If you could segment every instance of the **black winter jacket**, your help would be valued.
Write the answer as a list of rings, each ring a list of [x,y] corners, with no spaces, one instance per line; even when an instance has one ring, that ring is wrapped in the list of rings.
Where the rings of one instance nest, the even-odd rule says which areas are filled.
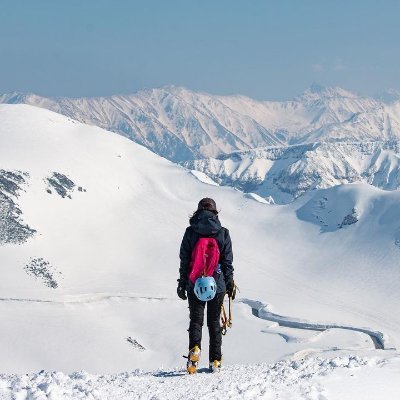
[[[219,262],[220,266],[213,275],[217,284],[217,293],[226,292],[226,282],[233,280],[233,261],[232,244],[228,229],[222,227],[217,215],[210,211],[206,210],[202,210],[195,213],[190,220],[190,226],[187,228],[183,237],[180,249],[180,265],[179,272],[180,276],[179,280],[186,285],[186,289],[189,290],[194,286],[188,278],[190,271],[191,254],[194,247],[200,237],[211,237],[215,238],[218,244],[220,255]]]

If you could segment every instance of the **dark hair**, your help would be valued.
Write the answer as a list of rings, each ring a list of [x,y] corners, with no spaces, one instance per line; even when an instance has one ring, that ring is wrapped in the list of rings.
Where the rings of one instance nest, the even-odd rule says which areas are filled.
[[[209,198],[204,198],[199,201],[197,210],[194,211],[191,217],[191,218],[197,215],[200,211],[205,210],[211,211],[212,212],[216,215],[218,215],[218,211],[216,205],[216,203],[213,199]]]
[[[198,204],[198,210],[207,210],[215,212],[217,212],[216,202],[211,198],[204,198],[200,200]]]

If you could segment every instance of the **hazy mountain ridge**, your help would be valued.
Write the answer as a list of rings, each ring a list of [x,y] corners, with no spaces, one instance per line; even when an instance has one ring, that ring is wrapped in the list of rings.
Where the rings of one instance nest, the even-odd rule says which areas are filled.
[[[314,84],[300,96],[290,101],[279,102],[273,101],[257,101],[245,96],[219,96],[196,92],[181,87],[168,87],[138,91],[134,95],[76,99],[64,98],[46,98],[30,94],[15,93],[0,95],[0,103],[24,103],[49,109],[88,124],[96,125],[121,134],[147,147],[159,155],[176,162],[207,157],[215,157],[233,152],[268,146],[310,143],[318,141],[380,141],[400,138],[400,101],[388,103],[371,98],[358,96],[341,88],[327,88]]]

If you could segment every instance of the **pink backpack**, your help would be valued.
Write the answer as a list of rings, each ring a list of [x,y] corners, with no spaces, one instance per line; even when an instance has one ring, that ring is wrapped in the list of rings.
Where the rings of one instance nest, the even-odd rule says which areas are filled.
[[[213,276],[214,273],[218,265],[220,254],[219,248],[216,239],[212,238],[199,238],[192,252],[191,261],[191,271],[189,275],[189,278],[192,283],[195,283],[196,279],[202,276]]]

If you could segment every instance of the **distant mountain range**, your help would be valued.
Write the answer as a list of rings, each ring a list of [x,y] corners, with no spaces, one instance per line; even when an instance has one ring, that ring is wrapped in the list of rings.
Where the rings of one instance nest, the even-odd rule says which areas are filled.
[[[398,141],[400,137],[400,93],[394,90],[382,93],[376,98],[362,97],[338,87],[329,88],[314,84],[301,95],[291,101],[257,101],[244,96],[219,96],[196,92],[180,87],[167,87],[140,91],[132,95],[91,98],[46,98],[31,94],[12,93],[0,95],[0,103],[23,103],[49,109],[85,123],[99,126],[127,137],[168,159],[205,173],[221,184],[229,184],[247,191],[251,190],[263,196],[273,196],[277,202],[287,202],[313,188],[328,187],[338,183],[366,181],[386,189],[398,188]]]
[[[400,141],[390,141],[360,142],[323,142],[283,147],[271,147],[233,153],[219,158],[210,158],[184,162],[187,168],[203,172],[218,184],[233,186],[245,192],[252,192],[280,204],[288,203],[310,190],[326,188],[342,184],[365,182],[382,189],[391,190],[400,188]]]

